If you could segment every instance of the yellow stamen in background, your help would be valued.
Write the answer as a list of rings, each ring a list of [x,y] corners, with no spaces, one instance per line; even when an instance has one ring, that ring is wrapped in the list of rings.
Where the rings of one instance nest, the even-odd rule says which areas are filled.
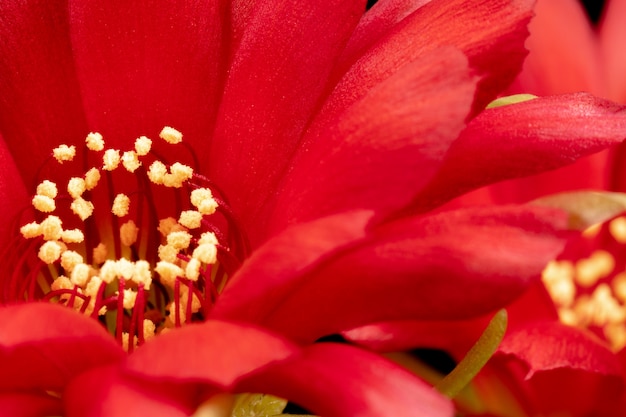
[[[152,141],[148,138],[144,136],[140,136],[142,137],[137,138],[135,142],[135,151],[138,156],[144,156],[148,154],[150,152],[151,148]]]
[[[137,241],[139,229],[133,220],[129,220],[123,224],[120,228],[120,240],[123,245],[129,247],[133,245]]]
[[[182,133],[171,127],[167,126],[162,129],[162,130],[159,135],[160,138],[171,144],[176,144],[181,142],[182,140]]]
[[[607,277],[611,273],[615,266],[615,261],[611,254],[602,250],[597,250],[588,258],[577,261],[575,265],[576,273],[576,282],[583,287],[590,287],[596,283],[599,279]]]
[[[61,145],[53,150],[53,155],[56,160],[60,163],[72,161],[75,156],[76,152],[75,146]]]
[[[623,244],[626,243],[626,217],[619,217],[609,222],[609,229],[610,233],[616,241]]]
[[[103,158],[103,169],[108,171],[112,171],[116,169],[119,165],[120,161],[120,154],[119,150],[109,149],[104,152]]]
[[[70,207],[75,214],[83,221],[90,217],[93,214],[94,206],[91,202],[85,200],[81,197],[76,199],[71,203]]]
[[[101,264],[105,262],[107,255],[107,251],[106,247],[103,243],[99,243],[95,248],[94,247],[92,253],[93,259],[95,264]]]
[[[96,168],[91,168],[90,170],[86,172],[85,177],[85,185],[87,190],[91,190],[95,188],[99,181],[101,177],[100,171]]]
[[[86,188],[86,184],[83,178],[74,177],[70,179],[67,186],[67,190],[71,197],[75,199],[81,197],[84,192],[85,192]]]
[[[113,214],[119,217],[123,217],[127,215],[129,211],[130,205],[130,199],[127,195],[120,193],[115,198],[111,210]]]
[[[90,150],[95,151],[100,151],[104,149],[104,142],[103,137],[100,133],[94,132],[88,134],[85,140],[87,148]]]

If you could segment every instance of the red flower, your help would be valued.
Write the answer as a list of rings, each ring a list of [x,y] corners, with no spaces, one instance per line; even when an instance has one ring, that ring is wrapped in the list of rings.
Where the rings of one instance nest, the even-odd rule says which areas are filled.
[[[24,415],[64,412],[68,415],[131,415],[130,397],[141,416],[151,409],[185,416],[218,392],[265,392],[285,396],[323,415],[450,415],[450,406],[421,383],[382,359],[354,348],[325,344],[302,347],[237,320],[256,323],[303,343],[377,320],[466,318],[492,311],[516,298],[559,251],[569,228],[565,212],[534,205],[431,213],[441,203],[475,186],[553,168],[621,140],[626,121],[621,107],[582,95],[540,99],[522,105],[481,110],[510,82],[521,65],[531,2],[523,0],[383,1],[363,16],[364,1],[338,1],[322,4],[277,0],[262,2],[64,2],[3,4],[0,32],[0,99],[2,235],[8,267],[1,278],[3,303],[52,299],[105,322],[121,343],[126,337],[133,354],[127,356],[95,323],[70,310],[34,302],[2,308],[2,354],[11,366],[3,373],[2,401]],[[190,152],[155,141],[151,153],[130,150],[137,135],[155,135],[167,123],[181,130]],[[164,224],[159,229],[174,257],[159,252],[158,220],[186,209],[200,214],[199,227]],[[104,136],[106,152],[95,134],[70,168],[65,154],[52,161],[48,152],[61,141],[74,146],[95,130]],[[169,274],[157,267],[154,281],[137,272],[140,259],[153,265],[159,260],[186,270]],[[135,262],[133,272],[103,264],[101,242],[109,257]],[[212,194],[206,214],[187,194],[198,189]],[[35,213],[22,211],[32,200],[27,195],[45,180],[55,180],[57,190],[44,185],[33,202]],[[81,180],[92,166],[103,176],[98,189]],[[164,171],[134,167],[139,162],[165,161]],[[139,230],[132,239],[119,229],[130,218]],[[194,254],[205,243],[216,252],[215,259]],[[109,214],[110,204],[123,194],[130,203],[129,214],[122,202]],[[114,170],[115,151],[122,149],[125,169]],[[11,222],[20,213],[18,226],[34,219],[20,234]],[[66,247],[81,255],[62,263]],[[63,225],[48,216],[53,201]],[[172,332],[146,342],[154,330]],[[178,191],[165,190],[159,183],[179,184]],[[178,143],[176,131],[161,134]],[[196,171],[172,163],[185,160]],[[182,323],[206,321],[180,328]]]

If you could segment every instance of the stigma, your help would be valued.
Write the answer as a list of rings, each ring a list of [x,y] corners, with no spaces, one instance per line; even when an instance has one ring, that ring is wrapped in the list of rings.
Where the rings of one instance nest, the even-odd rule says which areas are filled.
[[[236,247],[244,241],[225,199],[216,193],[216,187],[189,165],[179,162],[168,163],[152,151],[152,140],[144,135],[136,139],[131,149],[107,148],[105,137],[93,131],[86,136],[84,150],[63,144],[52,150],[52,163],[57,165],[55,172],[73,172],[62,179],[47,178],[38,183],[32,202],[34,220],[24,223],[20,229],[21,239],[12,254],[16,266],[5,290],[4,299],[40,300],[61,304],[100,321],[129,352],[155,335],[206,317],[217,296],[242,259],[244,251]],[[183,139],[182,132],[166,126],[159,135],[165,146],[179,146]],[[77,155],[85,155],[79,163]]]
[[[605,341],[614,352],[626,347],[626,216],[619,216],[604,224],[593,226],[585,231],[580,241],[573,242],[565,251],[561,259],[551,261],[542,273],[542,280],[556,307],[560,321],[565,324],[589,330]]]

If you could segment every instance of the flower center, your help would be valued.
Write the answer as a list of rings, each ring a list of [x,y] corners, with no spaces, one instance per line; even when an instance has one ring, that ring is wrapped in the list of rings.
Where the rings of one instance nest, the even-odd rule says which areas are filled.
[[[604,224],[594,226],[585,231],[581,240],[573,242],[565,250],[559,260],[552,261],[543,272],[542,279],[557,308],[560,320],[566,324],[588,329],[604,339],[616,352],[626,345],[626,216],[620,216]]]
[[[157,334],[190,322],[204,319],[227,281],[246,255],[246,242],[223,196],[212,183],[189,166],[178,162],[167,164],[152,151],[152,140],[144,136],[137,139],[132,150],[106,149],[104,139],[99,133],[90,133],[85,140],[84,165],[76,170],[76,147],[62,145],[53,150],[54,173],[62,178],[53,181],[49,178],[40,182],[32,201],[34,220],[20,226],[21,235],[8,250],[9,264],[15,266],[3,286],[2,301],[41,300],[62,304],[101,321],[128,351]],[[180,146],[183,134],[170,127],[165,127],[158,136],[172,146]],[[96,160],[96,166],[89,166],[87,160]]]

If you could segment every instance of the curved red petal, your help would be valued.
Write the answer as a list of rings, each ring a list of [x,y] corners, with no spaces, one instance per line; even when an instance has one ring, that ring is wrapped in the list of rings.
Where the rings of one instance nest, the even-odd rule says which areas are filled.
[[[319,264],[351,244],[364,238],[367,225],[371,218],[372,212],[349,212],[294,226],[286,230],[267,242],[253,253],[231,279],[222,293],[211,313],[213,317],[242,319],[253,322],[268,315],[281,300],[288,296],[299,285],[302,278]]]
[[[130,2],[129,1],[69,1],[71,42],[86,115],[90,129],[101,132],[109,145],[131,149],[135,139],[142,134],[155,138],[164,126],[171,126],[183,132],[185,138],[200,154],[208,149],[221,85],[219,74],[225,64],[222,54],[222,37],[225,2],[198,0],[184,2],[147,0]],[[156,140],[155,144],[158,151],[160,141]]]
[[[218,116],[218,121],[208,166],[211,177],[226,193],[235,210],[255,239],[254,232],[259,223],[258,210],[267,199],[274,195],[276,184],[300,141],[302,133],[327,87],[327,78],[334,63],[363,12],[366,3],[362,0],[334,0],[330,2],[306,2],[286,0],[256,2],[247,13],[247,23],[231,63]]]
[[[70,40],[67,2],[63,0],[4,2],[0,5],[2,20],[0,27],[0,97],[0,131],[11,153],[19,163],[18,168],[28,186],[32,186],[39,168],[52,151],[50,141],[63,141],[84,137],[86,130],[79,87],[76,77]]]
[[[64,307],[45,303],[34,303],[0,307],[0,360],[3,364],[0,381],[0,389],[61,389],[76,375],[93,367],[122,360],[125,356],[124,352],[111,336],[95,321]]]
[[[375,87],[361,100],[342,113],[336,115],[336,119],[324,129],[307,132],[302,150],[294,159],[278,195],[277,206],[273,209],[274,219],[273,229],[280,229],[285,223],[303,221],[350,209],[373,209],[380,215],[405,205],[434,174],[450,145],[457,137],[469,112],[475,89],[475,79],[470,76],[465,55],[452,48],[441,48],[407,65]]]
[[[219,321],[208,321],[198,325],[189,325],[183,328],[174,330],[147,343],[137,350],[129,357],[124,371],[140,378],[157,381],[206,384],[228,390],[239,379],[247,374],[274,362],[283,360],[297,353],[297,348],[285,340],[272,335],[248,324],[237,324]]]
[[[120,368],[112,366],[95,368],[82,374],[73,380],[64,393],[63,397],[66,417],[143,417],[147,416],[170,417],[189,417],[195,409],[198,392],[189,386],[172,384],[161,384],[150,381],[134,381],[122,374]]]
[[[9,151],[1,135],[0,136],[0,237],[0,254],[11,239],[10,233],[17,231],[15,221],[18,214],[22,209],[30,204],[27,193],[16,163]]]
[[[437,176],[416,200],[415,205],[423,211],[472,189],[499,181],[539,173],[573,163],[579,158],[599,151],[622,141],[626,136],[626,107],[582,93],[539,98],[516,104],[486,110],[472,120],[451,147]]]
[[[403,369],[379,356],[347,346],[328,343],[322,343],[305,348],[302,355],[291,360],[274,365],[243,381],[238,387],[239,391],[268,392],[293,401],[316,414],[331,417],[355,416],[368,417],[377,417],[385,415],[420,417],[441,417],[454,415],[450,401],[430,387]]]
[[[626,1],[622,0],[608,0],[606,4],[599,30],[600,42],[603,63],[605,70],[604,74],[607,85],[606,92],[606,97],[622,103],[626,102],[626,84],[623,75],[626,70],[626,54],[623,53],[623,43],[626,36],[626,29],[623,23],[626,13]]]
[[[12,417],[35,417],[60,415],[64,412],[61,399],[40,393],[18,392],[0,392],[0,409],[4,415]]]

